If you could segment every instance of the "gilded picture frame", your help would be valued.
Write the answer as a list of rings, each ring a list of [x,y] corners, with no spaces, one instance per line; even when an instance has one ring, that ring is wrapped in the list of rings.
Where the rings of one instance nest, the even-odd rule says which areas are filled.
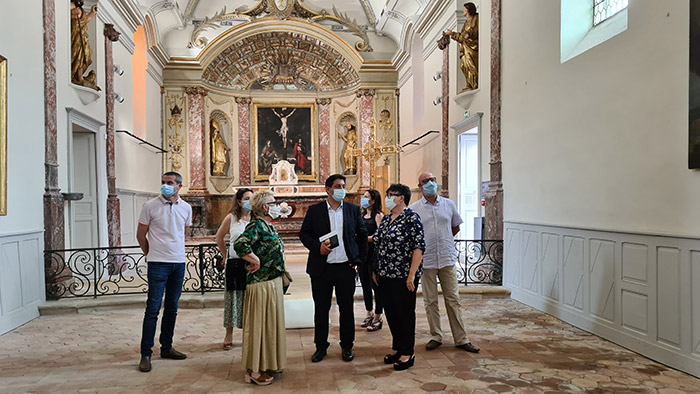
[[[299,180],[315,182],[318,178],[318,149],[317,112],[315,103],[254,103],[252,114],[253,126],[252,133],[253,181],[268,181],[272,165],[281,160],[286,160],[295,165],[295,172]]]
[[[7,216],[7,59],[1,56],[0,57],[0,216]]]

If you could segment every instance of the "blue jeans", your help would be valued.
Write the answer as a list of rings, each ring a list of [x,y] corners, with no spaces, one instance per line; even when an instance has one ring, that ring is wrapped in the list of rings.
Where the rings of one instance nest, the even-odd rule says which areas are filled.
[[[164,294],[165,292],[165,302],[161,326],[161,332],[159,340],[161,345],[161,353],[167,353],[172,347],[172,340],[177,313],[179,299],[181,295],[185,270],[185,263],[169,263],[149,262],[147,275],[148,283],[148,298],[142,327],[141,356],[151,357],[157,322]]]

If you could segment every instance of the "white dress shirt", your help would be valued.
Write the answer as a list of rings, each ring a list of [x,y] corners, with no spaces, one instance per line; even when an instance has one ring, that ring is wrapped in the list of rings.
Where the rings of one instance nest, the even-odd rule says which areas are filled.
[[[331,232],[335,231],[338,237],[339,245],[332,249],[331,253],[327,257],[327,262],[332,264],[335,263],[344,263],[348,261],[348,258],[344,247],[343,236],[343,202],[341,202],[337,210],[333,210],[329,202],[326,201],[328,212]]]

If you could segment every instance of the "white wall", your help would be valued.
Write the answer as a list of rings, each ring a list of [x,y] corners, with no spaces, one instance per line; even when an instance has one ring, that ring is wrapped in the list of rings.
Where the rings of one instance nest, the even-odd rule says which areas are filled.
[[[502,3],[502,130],[505,237],[504,284],[512,290],[512,297],[645,355],[700,377],[700,320],[696,315],[700,301],[698,295],[700,212],[694,203],[700,193],[700,174],[687,169],[688,133],[688,1],[660,2],[645,0],[630,2],[628,30],[562,64],[559,51],[559,8],[541,7],[537,0]]]
[[[700,174],[687,170],[688,128],[688,1],[666,2],[642,1],[630,3],[629,26],[627,31],[563,64],[559,62],[559,8],[536,7],[534,0],[503,4],[503,105],[502,120],[503,171],[505,195],[504,214],[505,220],[589,228],[697,236],[700,232],[700,212],[694,203],[700,193]]]
[[[0,16],[0,54],[7,59],[8,82],[7,149],[7,216],[0,216],[0,334],[27,322],[38,315],[37,305],[44,300],[44,283],[42,250],[43,240],[44,148],[43,27],[41,2],[10,2],[4,5]]]

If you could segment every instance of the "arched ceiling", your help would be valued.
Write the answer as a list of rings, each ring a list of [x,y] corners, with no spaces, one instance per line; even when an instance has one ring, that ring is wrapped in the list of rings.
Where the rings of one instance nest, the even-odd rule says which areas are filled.
[[[202,74],[202,80],[215,86],[237,90],[276,90],[331,91],[347,89],[359,85],[360,79],[357,72],[343,55],[326,43],[304,34],[294,32],[272,31],[252,35],[236,41],[222,51],[211,61]]]

